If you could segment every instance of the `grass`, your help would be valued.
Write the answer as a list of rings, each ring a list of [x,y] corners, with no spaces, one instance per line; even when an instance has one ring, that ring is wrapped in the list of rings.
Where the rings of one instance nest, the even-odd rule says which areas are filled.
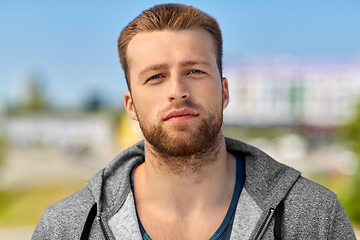
[[[0,190],[0,226],[15,226],[36,225],[40,219],[44,211],[47,206],[60,200],[70,195],[85,186],[84,182],[72,183],[65,186],[43,187],[36,187],[20,189],[12,189]]]

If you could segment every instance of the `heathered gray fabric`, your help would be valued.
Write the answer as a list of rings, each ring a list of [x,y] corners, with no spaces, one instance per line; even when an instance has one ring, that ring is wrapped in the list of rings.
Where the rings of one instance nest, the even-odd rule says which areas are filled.
[[[261,215],[262,211],[257,205],[247,191],[245,187],[241,193],[235,214],[232,231],[230,238],[230,240],[250,239],[249,238],[255,227],[257,222]]]
[[[134,214],[135,210],[134,198],[132,192],[130,192],[125,202],[121,208],[109,221],[109,225],[113,234],[117,240],[123,240],[127,239],[142,240],[142,238],[136,214]]]
[[[285,208],[282,225],[282,233],[283,239],[356,239],[353,229],[345,212],[334,193],[318,184],[302,177],[298,171],[275,161],[270,157],[256,148],[236,140],[225,138],[227,150],[242,157],[245,162],[245,172],[246,178],[244,188],[238,203],[231,235],[231,239],[273,239],[274,218],[272,214],[264,229],[262,238],[257,238],[267,219],[270,209],[274,209],[284,199]],[[104,169],[100,171],[88,181],[87,187],[65,199],[48,207],[35,230],[32,239],[79,239],[90,208],[96,201],[98,205],[97,216],[91,228],[90,239],[107,239],[115,239],[113,231],[118,239],[140,239],[139,225],[135,224],[136,215],[131,192],[129,175],[132,168],[136,164],[144,161],[144,143],[141,141],[120,154]],[[119,232],[125,235],[119,236]]]

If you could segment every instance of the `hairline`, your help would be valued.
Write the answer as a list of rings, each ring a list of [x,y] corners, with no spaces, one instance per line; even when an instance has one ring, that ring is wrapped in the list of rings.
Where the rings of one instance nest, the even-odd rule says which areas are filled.
[[[159,4],[145,10],[127,25],[121,32],[118,42],[118,47],[121,65],[124,71],[128,89],[131,90],[131,86],[129,72],[130,64],[127,55],[127,50],[129,42],[131,41],[133,37],[142,32],[163,31],[168,29],[172,31],[185,30],[189,30],[199,28],[204,30],[210,34],[213,40],[217,66],[221,79],[223,71],[222,67],[223,43],[220,26],[215,18],[203,11],[190,5],[171,3]],[[183,18],[179,16],[186,16]]]

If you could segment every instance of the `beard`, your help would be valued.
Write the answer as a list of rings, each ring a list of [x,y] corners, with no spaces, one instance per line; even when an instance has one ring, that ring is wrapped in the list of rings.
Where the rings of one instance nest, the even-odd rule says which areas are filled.
[[[195,104],[188,100],[186,100],[173,105],[158,114],[158,120],[163,113],[172,109],[189,108],[199,113],[200,121],[195,125],[187,123],[172,123],[167,129],[160,123],[152,123],[142,119],[138,112],[136,112],[139,122],[140,127],[143,133],[144,137],[151,146],[151,153],[163,161],[159,161],[159,166],[163,165],[172,172],[177,174],[181,172],[197,172],[202,166],[212,162],[216,159],[222,136],[220,132],[223,120],[223,116],[222,101],[220,101],[221,105],[215,107],[215,111],[207,110],[199,104]]]

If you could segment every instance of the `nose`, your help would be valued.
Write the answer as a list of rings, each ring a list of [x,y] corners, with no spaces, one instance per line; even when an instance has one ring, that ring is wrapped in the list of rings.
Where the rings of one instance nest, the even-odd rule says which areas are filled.
[[[190,96],[190,92],[188,88],[187,84],[183,78],[182,79],[181,75],[174,75],[176,76],[172,76],[170,80],[168,82],[168,97],[169,101],[184,100],[188,99]]]

